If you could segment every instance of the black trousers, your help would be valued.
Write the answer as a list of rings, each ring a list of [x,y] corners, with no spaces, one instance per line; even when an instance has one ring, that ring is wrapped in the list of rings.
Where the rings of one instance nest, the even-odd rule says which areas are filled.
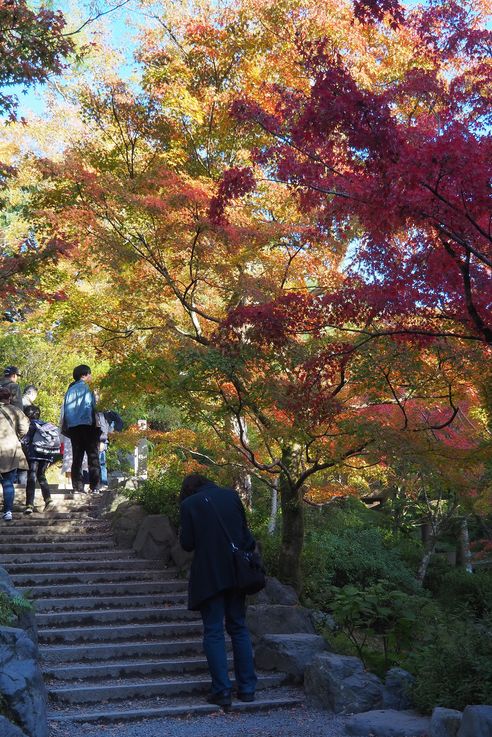
[[[95,490],[98,486],[100,481],[99,442],[100,432],[99,428],[87,425],[81,425],[70,428],[67,432],[72,444],[72,460],[71,475],[72,487],[75,492],[79,492],[83,491],[82,466],[84,453],[87,453],[89,474],[89,483],[91,490]]]
[[[46,503],[50,497],[50,492],[49,485],[46,478],[46,470],[50,464],[49,461],[43,461],[29,460],[29,470],[27,473],[26,498],[26,505],[34,505],[36,479],[38,481],[42,492],[43,498]]]

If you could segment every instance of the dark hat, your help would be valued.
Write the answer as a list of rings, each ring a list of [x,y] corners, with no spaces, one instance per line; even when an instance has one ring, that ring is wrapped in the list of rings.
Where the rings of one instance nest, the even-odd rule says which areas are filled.
[[[9,376],[16,375],[20,376],[22,375],[18,367],[14,366],[7,366],[4,370],[4,376],[8,377]]]

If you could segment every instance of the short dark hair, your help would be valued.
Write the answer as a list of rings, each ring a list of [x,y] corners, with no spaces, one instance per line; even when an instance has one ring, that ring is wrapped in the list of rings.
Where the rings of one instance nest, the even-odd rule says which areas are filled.
[[[24,395],[28,392],[32,390],[38,392],[38,390],[36,386],[32,384],[28,384],[30,385],[26,385],[23,392]]]
[[[81,378],[90,374],[91,374],[91,370],[89,366],[87,365],[79,365],[74,368],[73,373],[73,379],[76,381],[80,380]]]
[[[181,485],[180,496],[180,503],[185,499],[190,496],[199,491],[200,488],[211,482],[208,478],[202,475],[197,473],[193,473],[186,476],[183,480]]]
[[[30,419],[39,419],[41,414],[39,406],[34,405],[30,405],[26,407],[25,406],[24,411],[25,415]]]
[[[10,404],[11,400],[11,396],[10,391],[8,388],[0,388],[0,402]]]

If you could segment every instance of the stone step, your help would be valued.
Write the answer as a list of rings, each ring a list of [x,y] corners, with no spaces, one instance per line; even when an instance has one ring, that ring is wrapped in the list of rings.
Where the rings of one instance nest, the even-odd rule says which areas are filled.
[[[60,550],[64,550],[67,545],[90,546],[95,548],[104,547],[110,544],[110,547],[114,547],[112,536],[99,532],[84,532],[84,534],[66,533],[62,535],[55,533],[50,533],[40,532],[27,535],[17,535],[15,531],[10,531],[5,534],[2,532],[0,548],[5,551],[9,547],[18,551],[20,546],[22,550],[31,549],[33,545],[38,545],[45,544],[51,548],[56,546]]]
[[[58,561],[71,561],[83,563],[85,561],[101,561],[101,563],[115,559],[121,559],[136,560],[136,554],[130,549],[112,548],[108,548],[101,551],[98,550],[94,551],[71,553],[63,552],[50,552],[31,554],[26,552],[0,555],[0,566],[6,565],[12,563],[36,563]],[[85,567],[80,564],[79,568]]]
[[[74,532],[82,534],[88,531],[101,531],[110,534],[111,528],[105,520],[89,519],[53,519],[50,517],[39,518],[34,512],[32,515],[24,515],[15,522],[10,523],[2,529],[2,536],[12,534],[18,535],[49,534],[62,536],[67,533]]]
[[[171,639],[163,640],[129,642],[121,641],[110,643],[67,645],[58,645],[40,646],[39,651],[44,664],[53,663],[75,663],[107,661],[117,660],[118,658],[137,659],[144,657],[155,659],[176,656],[185,657],[195,653],[203,653],[202,638],[188,638],[175,640]]]
[[[49,698],[54,702],[61,702],[67,704],[99,704],[103,701],[113,701],[139,698],[166,697],[188,694],[199,693],[206,694],[210,687],[210,678],[208,674],[203,676],[187,677],[175,677],[124,682],[113,684],[103,683],[88,685],[78,685],[70,684],[66,686],[48,687]],[[285,674],[275,674],[271,675],[258,675],[257,690],[279,686],[286,680]]]
[[[9,529],[15,529],[26,526],[33,527],[46,527],[63,529],[65,526],[76,525],[80,526],[91,525],[103,526],[108,527],[108,520],[96,516],[92,516],[85,511],[83,515],[74,516],[78,510],[74,508],[69,510],[60,510],[59,507],[53,507],[46,512],[35,512],[31,515],[27,516],[23,513],[19,516],[15,516],[9,524]]]
[[[36,585],[23,587],[19,586],[19,590],[37,600],[41,598],[59,598],[103,595],[131,595],[161,593],[183,592],[187,590],[187,581],[175,579],[162,580],[162,576],[157,579],[141,580],[137,581],[125,580],[114,583],[108,583],[100,582],[81,584]]]
[[[208,667],[206,657],[197,657],[182,657],[169,659],[139,660],[132,660],[128,661],[114,660],[100,664],[81,664],[61,666],[57,665],[48,665],[43,668],[43,675],[49,679],[67,681],[77,680],[84,681],[103,679],[116,679],[146,676],[159,676],[163,674],[176,674],[192,672],[208,673]],[[233,660],[229,659],[229,667]]]
[[[201,621],[192,621],[188,622],[156,623],[146,623],[119,625],[105,625],[69,628],[42,628],[38,629],[39,644],[62,643],[108,642],[122,640],[126,641],[134,639],[159,639],[167,636],[172,638],[193,636],[201,634],[202,630]]]
[[[175,603],[185,604],[187,599],[187,595],[185,591],[168,594],[157,593],[155,594],[144,594],[120,596],[107,596],[55,598],[44,598],[36,599],[35,604],[36,612],[43,612],[61,610],[81,610],[92,608],[96,609],[109,608],[113,609],[122,608],[158,606]]]
[[[79,559],[67,560],[18,563],[8,563],[8,571],[11,576],[21,574],[49,573],[53,572],[68,573],[79,573],[83,568],[83,572],[100,571],[102,564],[99,558],[84,561],[82,566]],[[104,569],[109,572],[127,570],[130,566],[132,570],[149,570],[149,560],[134,558],[115,558],[104,562]],[[165,571],[164,564],[159,561],[152,561],[153,566],[159,567],[159,570]]]
[[[38,627],[70,628],[75,625],[82,626],[88,626],[111,623],[121,624],[148,622],[177,621],[181,622],[198,619],[200,615],[183,607],[175,606],[153,608],[147,607],[135,607],[128,609],[117,608],[113,609],[85,610],[39,613],[35,616]]]
[[[133,569],[129,566],[129,570],[123,571],[113,571],[104,569],[99,571],[87,572],[34,573],[14,574],[12,578],[14,585],[21,587],[41,585],[57,585],[82,583],[91,583],[124,581],[161,580],[171,578],[172,574],[163,569],[159,568],[143,570]]]
[[[73,542],[56,541],[44,543],[39,543],[33,542],[28,544],[31,553],[42,553],[51,551],[61,552],[65,551],[70,552],[83,552],[87,550],[93,550],[114,549],[114,542],[110,539],[106,538],[105,540],[94,542],[82,539],[80,542]],[[26,542],[18,542],[0,543],[0,554],[19,553],[26,553]]]
[[[175,698],[166,700],[161,700],[154,704],[148,704],[134,705],[130,708],[101,707],[91,710],[86,707],[75,709],[68,709],[61,711],[51,711],[48,715],[49,721],[53,723],[77,722],[88,723],[103,723],[141,721],[152,719],[206,715],[222,711],[219,707],[196,700],[184,700],[177,703]],[[231,713],[238,713],[287,708],[293,708],[303,703],[303,694],[291,695],[289,691],[285,697],[279,694],[264,696],[260,694],[253,703],[245,703],[234,700],[230,709]]]

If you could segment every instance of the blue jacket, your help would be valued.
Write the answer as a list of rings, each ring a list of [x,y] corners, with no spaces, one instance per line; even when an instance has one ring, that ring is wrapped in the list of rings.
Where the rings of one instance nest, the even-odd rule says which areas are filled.
[[[86,382],[85,383],[82,379],[71,384],[68,389],[65,395],[63,409],[63,427],[69,429],[73,427],[82,425],[95,426],[95,399],[93,394]]]

